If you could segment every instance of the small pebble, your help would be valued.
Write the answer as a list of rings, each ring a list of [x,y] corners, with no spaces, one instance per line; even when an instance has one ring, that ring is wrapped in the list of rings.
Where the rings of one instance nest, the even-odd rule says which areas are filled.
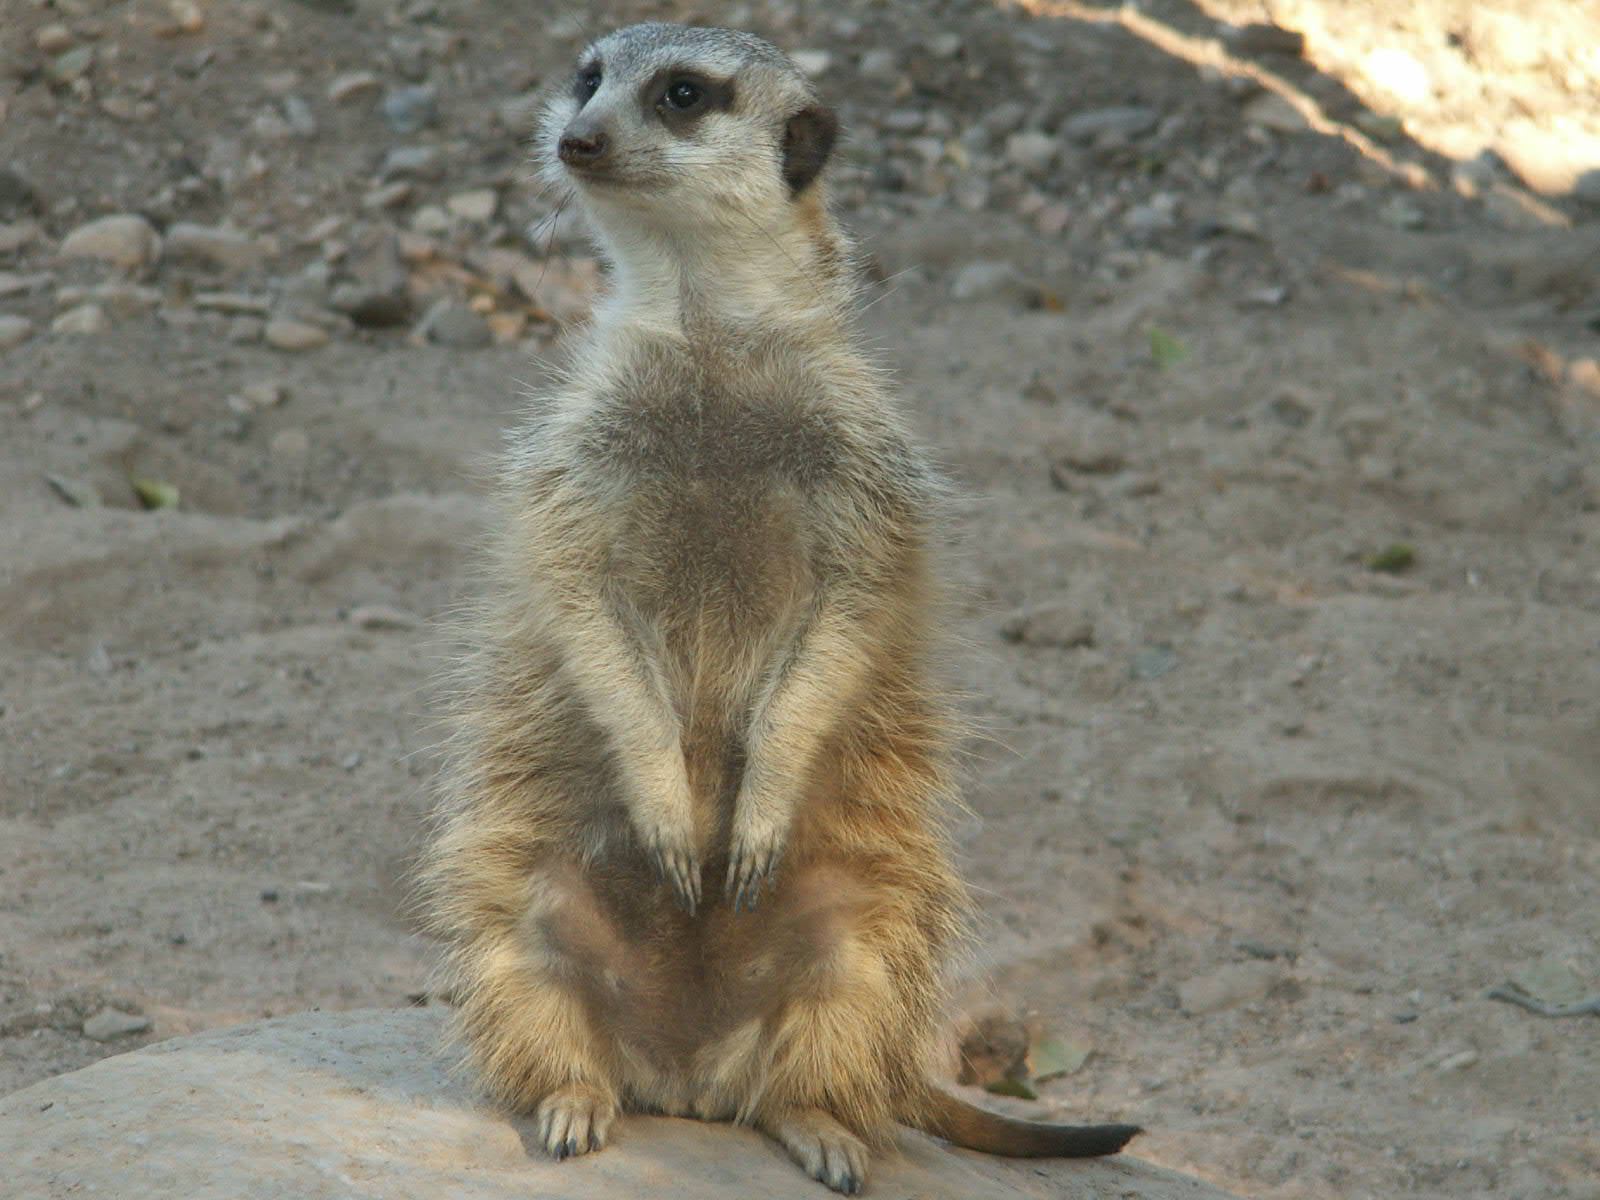
[[[1264,92],[1248,102],[1242,110],[1243,117],[1251,124],[1282,133],[1298,133],[1308,129],[1309,125],[1302,113],[1286,99],[1274,92]]]
[[[832,54],[825,50],[811,49],[794,51],[790,56],[796,66],[808,77],[815,78],[827,72],[832,62]]]
[[[326,93],[328,99],[333,103],[338,104],[378,89],[381,81],[377,75],[369,71],[356,71],[339,74],[330,81]]]
[[[391,606],[379,605],[363,605],[350,610],[346,618],[351,624],[363,630],[384,631],[408,630],[418,627],[419,619],[413,614]]]
[[[493,335],[485,319],[465,304],[447,299],[434,304],[419,324],[419,332],[434,343],[455,348],[470,349],[485,347],[492,343]]]
[[[98,304],[86,303],[70,309],[59,316],[51,323],[51,333],[67,336],[89,336],[101,334],[107,329],[109,324],[104,311]]]
[[[387,152],[378,172],[380,180],[385,182],[402,179],[425,180],[436,180],[443,177],[445,170],[444,154],[435,146],[397,146]]]
[[[1153,130],[1160,121],[1160,114],[1154,109],[1142,106],[1115,106],[1075,114],[1064,122],[1061,128],[1063,136],[1086,143],[1108,134],[1130,139]]]
[[[463,219],[478,222],[486,222],[494,216],[498,203],[498,195],[493,189],[483,188],[454,194],[446,200],[446,207],[450,212]]]
[[[97,1042],[106,1042],[147,1031],[151,1025],[150,1019],[111,1008],[103,1008],[86,1020],[82,1027],[83,1035]]]
[[[1046,171],[1053,165],[1060,152],[1061,146],[1053,136],[1037,131],[1022,131],[1010,135],[1005,142],[1005,156],[1010,163],[1029,171]]]
[[[13,315],[0,315],[0,350],[10,350],[22,344],[32,336],[35,327],[32,321],[24,317]]]
[[[414,134],[436,123],[439,115],[436,92],[430,87],[421,85],[410,85],[390,89],[385,95],[380,106],[384,120],[394,132],[403,136]]]
[[[268,321],[262,334],[268,344],[278,349],[294,352],[310,350],[326,345],[332,339],[327,331],[318,326],[289,318],[278,317]]]
[[[35,34],[34,44],[43,53],[54,55],[64,52],[72,46],[75,40],[73,33],[64,23],[52,23],[41,27]]]
[[[136,214],[116,214],[92,221],[73,230],[61,243],[60,254],[66,258],[89,258],[104,261],[126,269],[136,268],[155,261],[161,251],[161,239],[147,220]]]

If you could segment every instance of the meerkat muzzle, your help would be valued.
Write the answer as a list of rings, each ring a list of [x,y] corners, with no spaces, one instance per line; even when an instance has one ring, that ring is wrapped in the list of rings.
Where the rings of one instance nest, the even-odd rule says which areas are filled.
[[[593,169],[603,164],[610,152],[610,140],[603,130],[596,128],[578,129],[573,125],[562,136],[558,144],[558,155],[563,164],[569,167],[583,169]]]

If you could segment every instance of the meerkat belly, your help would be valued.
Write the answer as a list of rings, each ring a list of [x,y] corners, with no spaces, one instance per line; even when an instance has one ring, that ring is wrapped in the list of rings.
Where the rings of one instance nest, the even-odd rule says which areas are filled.
[[[647,644],[653,647],[682,725],[684,749],[698,794],[718,794],[736,782],[744,724],[760,679],[793,637],[812,594],[811,554],[803,499],[782,482],[753,478],[719,479],[705,475],[673,482],[631,518],[617,551],[615,564]]]
[[[574,872],[559,881],[563,902],[545,914],[544,937],[577,971],[590,1011],[623,1052],[627,1084],[639,1103],[673,1113],[722,1118],[734,1117],[750,1071],[758,1071],[770,1046],[771,1024],[794,999],[828,986],[832,973],[843,967],[859,970],[851,932],[871,903],[870,887],[844,870],[819,862],[810,864],[782,882],[779,901],[740,915],[720,906],[693,918],[644,894],[629,871],[598,869],[580,879]]]

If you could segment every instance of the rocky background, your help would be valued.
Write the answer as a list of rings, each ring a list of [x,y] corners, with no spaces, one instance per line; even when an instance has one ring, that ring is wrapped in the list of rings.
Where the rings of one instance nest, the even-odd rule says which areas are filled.
[[[986,924],[958,988],[969,1075],[1056,1111],[1143,1122],[1142,1155],[1259,1198],[1600,1197],[1598,1028],[1583,1003],[1600,991],[1600,526],[1600,15],[1584,3],[1166,0],[1117,7],[1070,0],[736,4],[0,0],[0,1004],[0,1092],[169,1035],[304,1009],[428,1003],[428,950],[399,907],[432,771],[429,678],[442,653],[437,622],[469,590],[485,459],[601,275],[572,218],[531,182],[524,146],[534,94],[593,32],[648,15],[747,26],[793,50],[846,120],[836,197],[871,257],[868,326],[923,432],[969,496],[951,536],[964,646],[954,673],[974,720],[969,814],[958,831]]]

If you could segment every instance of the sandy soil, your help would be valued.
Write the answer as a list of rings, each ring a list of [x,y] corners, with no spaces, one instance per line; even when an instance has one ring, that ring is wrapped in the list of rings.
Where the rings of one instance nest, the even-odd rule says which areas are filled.
[[[961,592],[959,685],[978,727],[962,852],[983,899],[985,934],[958,991],[965,1008],[1011,1007],[1093,1051],[1081,1069],[1040,1089],[1053,1110],[1141,1121],[1145,1156],[1257,1197],[1600,1197],[1598,1018],[1547,1019],[1483,995],[1510,978],[1556,1000],[1600,992],[1600,527],[1600,215],[1581,185],[1600,63],[1575,33],[1584,6],[1438,5],[1400,21],[1356,0],[1114,9],[1075,4],[613,5],[594,15],[465,3],[220,5],[4,1],[0,64],[0,314],[18,317],[0,374],[0,1092],[156,1038],[304,1008],[400,1004],[424,998],[429,952],[397,908],[432,769],[428,690],[442,614],[472,587],[470,547],[486,516],[479,471],[586,278],[573,233],[521,177],[521,99],[595,26],[693,10],[811,51],[850,128],[838,195],[876,261],[868,323],[927,437],[969,495],[949,539]],[[140,213],[168,236],[162,257],[123,268],[61,252],[72,230],[105,213]],[[403,134],[380,111],[390,88],[432,86],[438,120]],[[83,1036],[83,1019],[107,1005],[151,1018],[149,1032],[105,1044]],[[1218,27],[1274,17],[1311,35],[1302,57]],[[1085,136],[1072,118],[1132,104],[1155,116]],[[280,350],[268,317],[307,322],[327,345]],[[185,250],[181,222],[234,227],[221,251]],[[144,511],[130,479],[175,485],[178,507]],[[381,167],[393,146],[436,148],[435,166]],[[400,306],[397,328],[378,328],[351,295]],[[1554,150],[1519,164],[1526,124]]]

